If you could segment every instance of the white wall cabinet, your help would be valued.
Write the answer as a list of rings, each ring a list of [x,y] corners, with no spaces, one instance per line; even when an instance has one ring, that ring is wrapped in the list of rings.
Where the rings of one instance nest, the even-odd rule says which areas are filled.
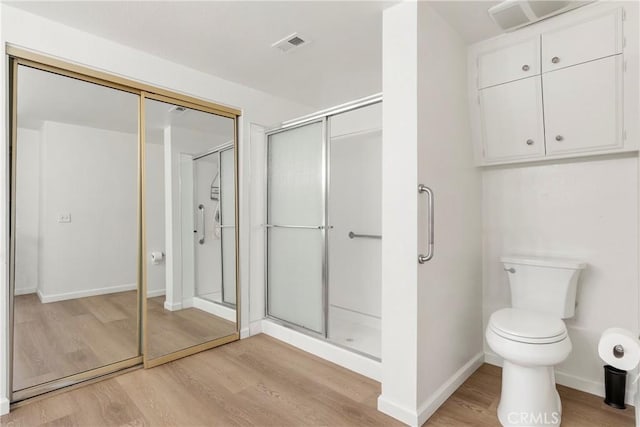
[[[542,34],[542,71],[546,72],[621,53],[623,46],[622,23],[622,9],[616,9],[568,27],[548,32]]]
[[[512,33],[469,47],[469,61],[470,105],[477,164],[484,165],[510,163],[632,151],[638,151],[637,118],[632,117],[638,112],[638,68],[637,17],[630,23],[626,18],[625,7],[598,4],[574,11]]]
[[[548,154],[580,153],[593,151],[618,149],[623,146],[622,131],[622,55],[616,55],[607,58],[543,74],[546,150]]]
[[[509,83],[486,88],[480,91],[479,98],[482,116],[482,128],[484,144],[483,149],[483,157],[496,161],[507,159],[529,159],[542,158],[545,154],[543,114],[541,79],[539,75]]]
[[[500,48],[483,54],[478,57],[478,87],[483,88],[540,74],[540,37],[538,36],[527,40],[504,48]]]

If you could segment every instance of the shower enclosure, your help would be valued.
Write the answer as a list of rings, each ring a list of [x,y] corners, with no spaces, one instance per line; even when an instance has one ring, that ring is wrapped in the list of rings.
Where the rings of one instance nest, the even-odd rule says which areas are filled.
[[[356,105],[305,120],[293,125],[268,132],[267,148],[266,289],[266,317],[306,333],[328,340],[335,344],[376,359],[380,358],[381,236],[381,97],[372,97]]]
[[[193,202],[186,205],[193,207],[194,217],[194,270],[195,296],[226,307],[235,308],[236,299],[235,286],[235,235],[233,222],[235,217],[234,208],[234,182],[233,173],[234,161],[232,144],[226,144],[212,151],[193,157]]]

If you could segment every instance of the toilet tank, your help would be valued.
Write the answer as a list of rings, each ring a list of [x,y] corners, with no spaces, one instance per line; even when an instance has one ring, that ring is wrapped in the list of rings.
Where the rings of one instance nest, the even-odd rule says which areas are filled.
[[[545,312],[556,315],[563,319],[573,317],[575,312],[575,304],[578,278],[581,270],[586,267],[586,263],[575,260],[552,258],[508,256],[503,256],[501,260],[508,275],[511,292],[512,307],[517,308]]]

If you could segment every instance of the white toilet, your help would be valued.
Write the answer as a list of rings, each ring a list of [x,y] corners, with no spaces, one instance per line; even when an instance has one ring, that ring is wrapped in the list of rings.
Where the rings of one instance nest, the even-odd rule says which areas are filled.
[[[554,366],[565,360],[571,352],[572,346],[563,319],[573,317],[575,309],[576,289],[580,271],[585,268],[585,263],[572,260],[528,257],[501,257],[502,262],[509,278],[512,307],[496,311],[491,315],[486,332],[486,339],[491,349],[503,358],[502,387],[500,402],[498,408],[498,418],[503,426],[560,426],[561,402],[555,386]]]

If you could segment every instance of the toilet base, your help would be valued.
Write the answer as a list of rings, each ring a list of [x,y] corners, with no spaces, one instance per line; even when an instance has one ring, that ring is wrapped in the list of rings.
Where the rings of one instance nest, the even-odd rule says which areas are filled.
[[[498,417],[502,426],[559,426],[561,418],[561,402],[555,386],[555,378],[553,366],[521,366],[505,360],[503,364],[501,399],[498,408]]]

